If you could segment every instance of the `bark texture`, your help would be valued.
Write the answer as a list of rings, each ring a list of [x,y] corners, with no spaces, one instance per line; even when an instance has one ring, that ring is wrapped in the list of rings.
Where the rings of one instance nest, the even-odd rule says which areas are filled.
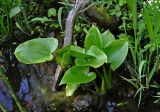
[[[65,47],[71,44],[72,44],[72,42],[73,30],[76,17],[79,11],[83,9],[89,2],[91,0],[76,0],[74,5],[73,6],[72,10],[70,11],[66,20],[65,32],[65,36],[64,40],[63,47]],[[63,70],[61,66],[59,65],[58,65],[56,70],[55,75],[53,78],[53,80],[51,84],[52,84],[52,90],[55,91],[56,91],[57,83],[58,80],[60,75],[61,75],[61,74]]]

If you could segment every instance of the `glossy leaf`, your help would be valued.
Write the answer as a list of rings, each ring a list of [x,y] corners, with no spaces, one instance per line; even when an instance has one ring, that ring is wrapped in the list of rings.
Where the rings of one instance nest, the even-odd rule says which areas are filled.
[[[115,40],[115,38],[113,34],[108,30],[106,31],[101,35],[102,37],[103,48],[104,46],[105,48],[105,45],[109,43],[111,41]]]
[[[14,53],[17,59],[22,62],[26,64],[31,64],[40,63],[52,60],[53,57],[51,53],[53,53],[56,49],[58,45],[58,40],[54,38],[35,38],[37,39],[33,39],[25,42],[19,45],[16,49]]]
[[[83,58],[92,57],[92,55],[86,54],[85,48],[84,50],[83,48],[76,46],[70,46],[70,52],[71,56],[78,58]]]
[[[102,43],[101,35],[98,28],[94,26],[92,26],[89,30],[85,39],[84,45],[87,51],[91,46],[95,46],[99,48],[100,49],[102,49],[103,46]]]
[[[97,68],[104,64],[105,63],[107,63],[107,57],[105,53],[95,46],[92,46],[86,53],[95,57],[81,58],[77,58],[75,62],[77,64],[75,65],[82,66],[90,66],[96,68]]]
[[[75,91],[77,90],[78,86],[77,84],[67,84],[66,87],[66,92],[65,90],[66,96],[72,96]]]
[[[78,84],[76,85],[89,82],[95,79],[96,78],[96,74],[93,72],[89,73],[89,67],[79,66],[74,66],[72,67],[66,71],[64,75],[61,80],[60,85],[65,84],[72,84],[70,85],[74,84]]]
[[[78,58],[82,58],[93,57],[93,56],[86,54],[85,49],[82,48],[77,46],[69,45],[71,46],[68,46],[64,48],[57,50],[56,55],[56,59],[58,64],[59,64],[63,67],[64,67],[68,64],[67,63],[69,64],[71,60],[71,56],[74,57]]]
[[[62,62],[64,53],[68,52],[70,48],[70,46],[67,46],[67,47],[60,49],[59,48],[56,52],[56,61],[58,64],[62,64],[60,63]]]
[[[116,70],[124,61],[127,55],[128,51],[128,42],[125,40],[115,40],[113,41],[112,41],[105,46],[104,50],[106,54],[108,59],[107,58],[108,63],[111,63],[111,66],[112,70]]]
[[[64,69],[67,65],[71,64],[71,58],[69,50],[68,52],[64,53],[62,58],[61,65]]]

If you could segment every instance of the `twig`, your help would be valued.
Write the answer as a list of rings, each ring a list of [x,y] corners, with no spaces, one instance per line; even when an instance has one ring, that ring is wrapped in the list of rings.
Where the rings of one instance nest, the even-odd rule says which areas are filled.
[[[100,2],[95,2],[83,9],[78,12],[79,13],[83,12],[87,10],[95,5],[105,3],[107,2],[102,2],[98,1]]]
[[[70,11],[66,20],[65,32],[65,36],[64,40],[63,47],[65,47],[71,44],[72,42],[73,29],[75,21],[75,19],[77,15],[79,10],[83,9],[86,5],[87,4],[88,4],[90,0],[76,0],[75,4],[73,6],[72,10]],[[58,65],[56,70],[55,75],[52,80],[52,90],[55,91],[56,91],[57,82],[59,78],[59,77],[61,74],[63,70],[61,66],[59,65]]]
[[[65,3],[61,2],[57,2],[60,4],[70,6],[72,7],[74,5],[72,4]]]
[[[84,11],[88,10],[88,9],[96,4],[96,3],[97,2],[93,3],[87,7],[79,11],[78,13],[84,12]]]

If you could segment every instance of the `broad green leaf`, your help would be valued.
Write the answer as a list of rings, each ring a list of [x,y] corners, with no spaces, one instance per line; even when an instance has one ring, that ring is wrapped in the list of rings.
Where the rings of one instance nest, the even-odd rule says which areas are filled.
[[[108,63],[111,63],[111,66],[112,70],[116,70],[124,61],[128,53],[128,42],[125,40],[115,40],[113,41],[112,41],[105,46],[104,50],[107,56],[107,59]]]
[[[85,49],[82,48],[77,46],[69,45],[71,46],[68,46],[64,48],[60,49],[56,51],[56,57],[57,63],[61,65],[63,68],[66,64],[64,63],[68,63],[69,65],[69,59],[71,62],[71,56],[74,57],[78,58],[82,58],[93,57],[93,56],[86,54]]]
[[[70,47],[71,46],[67,46],[67,47],[60,49],[59,48],[56,52],[56,62],[61,65],[62,59],[64,54],[69,51]]]
[[[79,66],[74,66],[72,67],[66,71],[64,75],[61,80],[60,85],[65,84],[69,84],[73,85],[71,84],[76,84],[76,85],[89,82],[95,79],[96,78],[96,74],[94,72],[90,72],[89,74],[89,67]]]
[[[14,17],[16,15],[21,12],[21,8],[17,6],[18,7],[15,7],[11,9],[9,14],[10,18]]]
[[[25,42],[21,44],[16,48],[14,53],[17,59],[22,62],[26,64],[31,64],[40,63],[52,60],[53,57],[51,53],[53,53],[56,49],[58,45],[58,40],[54,38],[35,38],[37,39],[33,39]]]
[[[113,34],[108,30],[106,31],[101,35],[102,37],[103,48],[104,46],[105,48],[105,45],[109,43],[111,41],[115,40],[115,38]]]
[[[64,53],[62,58],[61,65],[64,69],[67,65],[71,64],[71,58],[69,50],[68,52]]]
[[[66,96],[72,96],[75,91],[77,90],[78,86],[77,84],[68,84],[66,85],[66,89],[65,93],[66,91]]]
[[[56,16],[56,9],[54,8],[50,8],[48,11],[48,17],[55,16]]]
[[[100,49],[104,48],[103,47],[102,42],[101,35],[98,28],[94,26],[92,26],[89,30],[86,36],[85,40],[84,45],[87,51],[91,46],[95,46],[99,48]]]
[[[85,53],[93,56],[95,57],[81,58],[77,58],[75,62],[77,64],[75,65],[82,66],[90,66],[94,68],[98,68],[99,67],[105,63],[107,63],[107,57],[105,53],[95,46],[93,46]]]
[[[86,53],[85,49],[82,48],[78,46],[70,46],[70,55],[77,58],[81,58],[94,57],[92,55],[86,54]]]

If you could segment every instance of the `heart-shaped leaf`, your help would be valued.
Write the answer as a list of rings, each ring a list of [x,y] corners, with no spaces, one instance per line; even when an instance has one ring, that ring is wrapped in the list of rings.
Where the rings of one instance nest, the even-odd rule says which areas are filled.
[[[87,51],[91,46],[95,46],[99,48],[100,49],[102,49],[103,45],[102,44],[101,33],[100,35],[99,29],[94,26],[92,26],[89,30],[86,36],[85,40],[84,45]]]
[[[77,58],[75,62],[77,64],[75,65],[82,66],[91,66],[95,68],[97,68],[104,64],[105,63],[107,63],[107,57],[105,53],[101,50],[95,46],[92,46],[86,53],[86,54],[94,56],[95,57],[81,58]]]
[[[37,39],[33,39],[25,42],[19,45],[16,49],[14,53],[17,59],[22,62],[26,64],[33,64],[40,63],[52,60],[53,57],[51,53],[53,53],[56,49],[58,45],[58,40],[54,38],[35,38]]]
[[[105,47],[105,45],[106,45],[111,41],[115,40],[115,38],[113,34],[108,30],[106,31],[101,35],[102,39],[103,47]]]
[[[79,85],[80,84],[89,82],[95,79],[96,78],[96,74],[93,72],[89,73],[89,67],[79,66],[74,66],[72,67],[66,71],[64,75],[61,80],[60,85],[65,84],[69,84],[73,85],[71,84],[75,84]]]
[[[124,61],[128,53],[128,42],[125,40],[115,40],[113,41],[112,41],[105,46],[104,50],[107,56],[107,59],[108,63],[111,63],[111,66],[112,70],[116,70]]]

